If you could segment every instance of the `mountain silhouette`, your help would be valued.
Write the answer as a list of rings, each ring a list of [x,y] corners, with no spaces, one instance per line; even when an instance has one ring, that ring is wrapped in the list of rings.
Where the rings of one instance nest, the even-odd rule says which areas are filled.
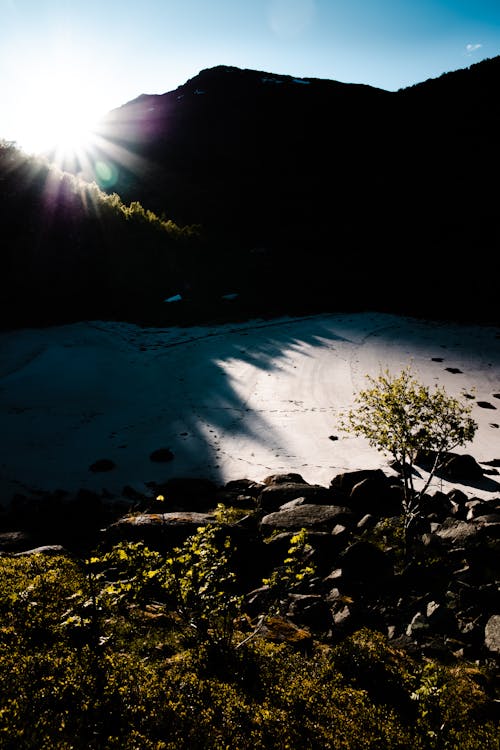
[[[104,163],[113,180],[101,181],[102,173],[85,164],[67,163],[64,168],[99,184],[103,191],[118,194],[124,205],[139,202],[146,210],[181,227],[196,226],[196,243],[171,245],[158,268],[154,266],[162,251],[146,252],[128,237],[127,267],[116,274],[127,297],[127,305],[113,287],[112,273],[105,281],[117,315],[129,308],[136,277],[142,279],[138,305],[146,298],[160,307],[170,294],[203,303],[230,294],[253,312],[367,309],[498,323],[496,280],[499,227],[495,184],[499,167],[500,56],[393,93],[363,85],[220,66],[204,70],[176,89],[161,95],[142,95],[109,113],[100,124],[92,164]],[[113,249],[113,269],[121,253]],[[106,244],[113,243],[113,233],[106,232]]]
[[[493,290],[491,268],[499,237],[494,182],[498,157],[500,58],[495,58],[397,92],[389,92],[368,86],[289,76],[225,66],[204,70],[174,91],[161,95],[143,95],[110,113],[100,128],[103,139],[133,155],[131,166],[117,160],[118,180],[113,187],[126,201],[137,199],[158,213],[164,212],[179,224],[200,224],[225,250],[237,254],[235,273],[252,265],[248,258],[260,250],[257,275],[263,286],[270,286],[269,271],[275,278],[266,294],[301,294],[313,287],[315,298],[326,301],[335,297],[360,305],[373,303],[422,307],[422,294],[429,309],[457,314],[467,306],[469,316],[489,315]]]

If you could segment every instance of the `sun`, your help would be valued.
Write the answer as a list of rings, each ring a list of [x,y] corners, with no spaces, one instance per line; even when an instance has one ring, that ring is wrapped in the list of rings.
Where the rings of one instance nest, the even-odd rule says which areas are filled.
[[[23,129],[21,145],[27,150],[37,153],[56,152],[62,157],[71,157],[92,147],[93,131],[99,116],[87,91],[60,74],[52,77],[50,81],[40,88],[32,98],[32,104],[34,117],[22,123]]]
[[[31,67],[25,77],[18,104],[18,120],[17,139],[20,146],[28,152],[38,154],[50,154],[53,159],[59,162],[76,158],[82,159],[91,152],[94,143],[96,123],[106,110],[99,87],[99,77],[96,72],[75,65],[71,59],[57,58]]]

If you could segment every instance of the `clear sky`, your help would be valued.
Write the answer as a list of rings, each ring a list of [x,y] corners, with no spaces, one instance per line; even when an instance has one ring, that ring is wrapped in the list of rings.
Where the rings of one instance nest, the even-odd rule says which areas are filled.
[[[176,88],[204,68],[221,64],[304,77],[315,77],[368,84],[392,91],[500,54],[500,0],[132,0],[0,0],[0,135],[34,151],[44,140],[63,110],[74,113],[72,128],[143,93],[163,93]],[[37,117],[33,116],[33,105],[37,105]]]

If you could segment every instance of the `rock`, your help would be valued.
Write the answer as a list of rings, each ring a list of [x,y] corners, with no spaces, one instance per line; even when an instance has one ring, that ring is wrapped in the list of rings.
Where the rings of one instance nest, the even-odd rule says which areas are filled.
[[[15,553],[13,556],[18,557],[24,557],[31,556],[36,554],[40,554],[46,556],[56,556],[61,555],[68,556],[68,551],[61,545],[46,545]]]
[[[492,653],[500,657],[500,614],[495,614],[489,618],[485,626],[485,631],[484,642],[487,649]]]
[[[267,486],[272,486],[286,484],[308,484],[299,473],[285,473],[283,474],[276,474],[267,476],[263,481],[263,484]]]
[[[224,486],[224,489],[229,492],[234,492],[237,494],[247,494],[257,496],[263,488],[263,484],[254,481],[246,478],[228,481]]]
[[[467,495],[459,489],[453,489],[447,494],[447,498],[451,504],[450,514],[454,516],[459,519],[465,520],[467,512],[465,506],[468,499]]]
[[[333,540],[335,544],[335,548],[339,550],[344,548],[350,536],[350,531],[348,527],[342,524],[336,524],[331,531],[330,535]]]
[[[227,494],[229,496],[237,496],[241,495],[250,496],[256,499],[264,487],[264,484],[259,483],[245,478],[238,480],[231,480],[225,484],[222,490],[223,495]]]
[[[486,502],[482,502],[480,499],[474,498],[465,502],[466,516],[465,520],[469,521],[481,515],[487,515],[491,510],[491,506]]]
[[[496,540],[500,539],[500,513],[491,513],[487,515],[482,515],[476,518],[475,521],[484,538],[488,540]]]
[[[342,599],[341,593],[339,589],[333,586],[324,597],[326,602],[331,605],[337,605]],[[325,581],[329,581],[329,577],[326,578]]]
[[[461,480],[466,481],[477,481],[483,479],[483,471],[481,467],[471,455],[448,452],[443,454],[441,458],[439,468],[435,471],[437,476],[453,481]],[[433,467],[436,456],[435,451],[419,451],[414,463],[428,471]]]
[[[330,488],[349,495],[354,486],[366,479],[370,479],[375,482],[379,482],[381,486],[388,484],[388,480],[383,471],[379,469],[373,470],[358,470],[350,472],[346,472],[338,475],[333,478],[330,483]]]
[[[433,495],[426,495],[422,504],[423,508],[423,511],[428,519],[432,519],[434,521],[441,522],[452,513],[453,505],[448,495],[440,491],[436,491]]]
[[[445,462],[439,473],[448,479],[452,480],[477,481],[482,479],[484,475],[481,467],[472,456],[467,454],[461,455],[456,454],[450,456]]]
[[[426,617],[430,627],[434,633],[453,635],[456,631],[456,622],[452,612],[447,606],[435,601],[429,601],[426,607]]]
[[[406,631],[406,635],[412,639],[419,640],[428,635],[430,629],[429,624],[425,615],[421,612],[417,612],[414,616],[411,621],[408,625]]]
[[[358,522],[356,528],[361,532],[370,530],[374,528],[378,522],[378,518],[367,512]]]
[[[334,568],[323,580],[323,587],[325,591],[337,591],[339,586],[342,588],[343,576],[343,570],[340,568]]]
[[[439,526],[435,533],[440,539],[448,545],[453,546],[473,545],[478,543],[480,539],[480,528],[473,522],[468,522],[449,517]]]
[[[297,531],[301,529],[331,531],[336,524],[352,525],[352,513],[348,508],[337,506],[304,504],[289,510],[274,512],[263,517],[260,524],[262,533],[269,534],[277,530],[292,530]]]
[[[427,553],[431,552],[438,553],[442,551],[443,547],[443,543],[441,539],[436,534],[427,532],[422,534],[419,541],[423,549],[427,551]]]
[[[0,552],[5,552],[10,553],[17,552],[28,549],[34,543],[31,535],[24,531],[9,531],[0,533]]]
[[[358,627],[359,622],[355,616],[352,606],[345,604],[333,609],[332,616],[332,638],[334,641],[343,638],[353,632]]]
[[[291,510],[297,507],[307,504],[306,498],[300,497],[289,501],[280,506],[278,510],[283,511]]]
[[[371,513],[380,517],[388,517],[393,516],[401,512],[401,496],[399,488],[392,489],[384,475],[381,472],[381,476],[378,474],[364,478],[353,486],[349,495],[348,504],[351,509],[356,513],[363,515],[367,513]]]
[[[205,526],[214,522],[215,518],[212,514],[191,512],[170,512],[161,514],[157,513],[153,514],[149,513],[127,516],[115,522],[104,530],[103,535],[106,541],[116,542],[125,540],[130,541],[143,541],[148,544],[156,546],[169,546],[181,544],[187,537],[195,533],[200,526]]]
[[[221,503],[227,506],[248,509],[255,509],[256,505],[256,499],[263,489],[265,485],[245,479],[233,480],[217,490],[217,503]]]
[[[285,503],[298,498],[303,498],[306,503],[323,504],[331,503],[332,497],[331,491],[324,487],[319,485],[311,485],[306,483],[290,482],[283,482],[266,486],[260,494],[257,501],[258,507],[266,512],[271,512],[275,511]]]

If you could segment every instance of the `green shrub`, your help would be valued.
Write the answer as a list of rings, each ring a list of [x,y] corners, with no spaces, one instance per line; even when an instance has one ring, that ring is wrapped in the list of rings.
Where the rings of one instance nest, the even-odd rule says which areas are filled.
[[[488,701],[483,676],[477,668],[441,666],[430,660],[422,665],[391,645],[382,634],[363,629],[333,648],[316,643],[307,656],[285,644],[275,645],[259,634],[244,643],[236,631],[232,632],[241,648],[218,648],[219,618],[238,610],[239,602],[234,598],[229,546],[218,528],[210,527],[193,536],[176,552],[177,562],[167,562],[141,545],[119,545],[113,550],[80,563],[63,556],[0,557],[0,672],[3,676],[0,697],[0,748],[7,750],[236,750],[307,748],[311,750],[432,750],[498,750],[498,734],[487,713]],[[179,600],[191,618],[205,619],[206,637],[186,640],[187,621],[181,617]],[[169,576],[177,577],[181,600],[170,591]]]

